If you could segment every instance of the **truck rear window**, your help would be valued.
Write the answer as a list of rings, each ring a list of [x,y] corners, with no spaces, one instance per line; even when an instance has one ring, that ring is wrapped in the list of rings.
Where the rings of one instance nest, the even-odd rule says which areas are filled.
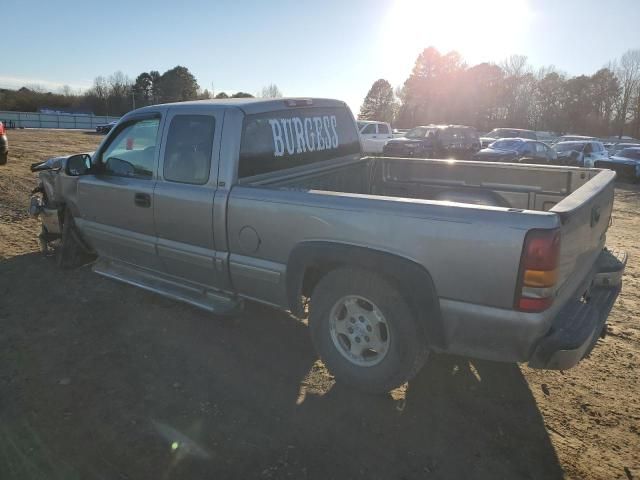
[[[360,145],[358,135],[353,118],[346,108],[316,107],[276,111],[246,116],[244,124],[240,152],[238,177],[242,178],[296,167],[347,156],[360,156]]]

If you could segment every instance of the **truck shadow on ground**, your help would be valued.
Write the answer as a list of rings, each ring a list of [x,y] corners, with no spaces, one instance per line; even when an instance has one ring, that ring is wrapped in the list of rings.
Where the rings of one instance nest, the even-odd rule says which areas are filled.
[[[404,391],[384,396],[367,396],[333,382],[313,353],[306,324],[262,305],[249,305],[241,319],[219,319],[191,307],[100,278],[85,268],[70,272],[58,271],[51,260],[32,253],[0,262],[0,313],[6,335],[0,337],[0,391],[3,409],[0,432],[0,478],[359,478],[378,479],[449,478],[562,478],[562,470],[529,387],[517,366],[436,355]]]

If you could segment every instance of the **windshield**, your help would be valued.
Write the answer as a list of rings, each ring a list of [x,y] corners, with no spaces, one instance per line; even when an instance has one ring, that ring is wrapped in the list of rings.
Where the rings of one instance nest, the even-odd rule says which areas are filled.
[[[428,129],[420,127],[419,127],[411,129],[404,135],[408,138],[421,138],[425,137],[426,133],[427,133]]]
[[[406,138],[423,138],[427,136],[431,136],[430,133],[434,135],[435,135],[435,129],[431,129],[423,127],[417,127],[408,131],[405,135]]]
[[[563,152],[576,151],[580,152],[584,149],[585,143],[558,143],[560,144],[556,144],[554,148],[558,152]]]
[[[490,148],[501,150],[512,150],[519,151],[525,146],[525,142],[518,140],[498,140],[489,145]]]
[[[640,149],[636,148],[627,148],[623,150],[622,150],[619,156],[635,160],[640,160]]]

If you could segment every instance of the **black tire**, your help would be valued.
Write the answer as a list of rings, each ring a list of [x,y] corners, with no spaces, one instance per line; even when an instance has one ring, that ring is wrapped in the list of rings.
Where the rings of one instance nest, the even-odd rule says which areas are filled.
[[[317,352],[336,380],[368,393],[382,393],[387,392],[401,385],[415,376],[424,364],[428,355],[427,342],[415,314],[394,284],[383,277],[372,272],[353,268],[340,268],[329,273],[323,277],[312,292],[310,303],[309,325],[312,341]],[[372,366],[360,366],[347,359],[338,349],[330,332],[330,318],[332,309],[344,297],[349,295],[361,297],[370,301],[380,310],[389,326],[389,344],[386,354],[379,363]]]
[[[72,269],[80,266],[90,261],[90,257],[78,240],[78,235],[73,217],[69,209],[65,209],[64,214],[60,244],[56,251],[56,260],[59,267],[63,269]]]
[[[0,165],[4,165],[7,163],[8,157],[8,151],[4,151],[6,152],[0,152]]]

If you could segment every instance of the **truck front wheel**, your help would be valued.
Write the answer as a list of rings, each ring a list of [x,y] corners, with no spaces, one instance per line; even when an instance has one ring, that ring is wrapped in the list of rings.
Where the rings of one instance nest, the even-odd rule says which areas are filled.
[[[58,266],[63,269],[72,269],[84,265],[93,259],[82,244],[77,231],[73,217],[69,209],[65,209],[63,220],[61,237],[59,245],[56,252],[56,258]]]
[[[426,340],[414,313],[395,285],[383,277],[368,271],[350,268],[341,268],[328,273],[319,282],[311,294],[309,324],[312,341],[319,355],[336,380],[370,393],[383,393],[399,386],[414,376],[424,364],[428,353]]]

